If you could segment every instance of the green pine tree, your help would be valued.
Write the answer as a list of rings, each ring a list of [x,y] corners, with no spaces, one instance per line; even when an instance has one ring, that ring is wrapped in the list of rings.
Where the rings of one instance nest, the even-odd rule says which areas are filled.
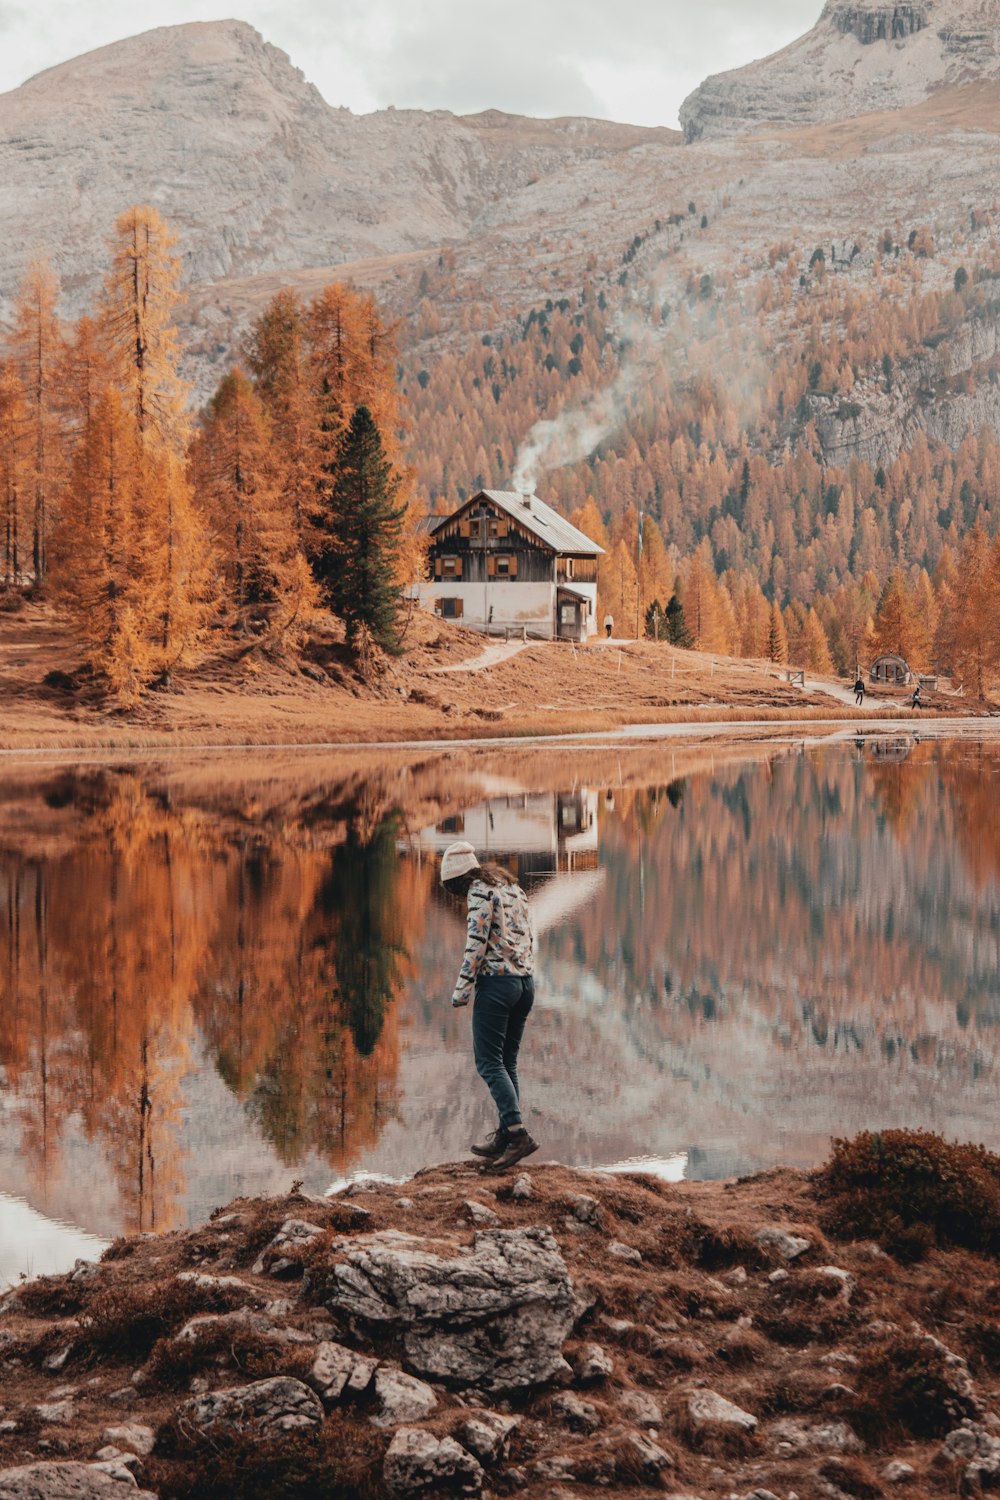
[[[671,644],[689,650],[693,644],[693,639],[687,623],[683,606],[677,594],[673,593],[668,603],[666,613],[666,638]]]
[[[322,466],[317,509],[312,518],[314,530],[310,561],[325,604],[343,620],[348,646],[354,648],[365,630],[383,651],[399,652],[398,618],[403,601],[396,567],[407,506],[396,502],[402,480],[386,456],[378,427],[366,405],[356,408],[352,418]]]

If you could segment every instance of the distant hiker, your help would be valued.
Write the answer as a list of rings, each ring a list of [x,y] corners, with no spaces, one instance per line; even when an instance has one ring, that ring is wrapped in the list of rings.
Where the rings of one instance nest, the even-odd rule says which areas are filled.
[[[472,1021],[473,1046],[476,1069],[490,1091],[499,1113],[499,1126],[484,1144],[471,1147],[474,1154],[487,1160],[498,1171],[537,1151],[537,1144],[522,1124],[517,1063],[525,1025],[534,1001],[534,942],[525,894],[512,873],[492,863],[481,867],[473,847],[465,841],[451,845],[442,856],[441,881],[450,894],[467,900],[467,936],[464,955],[452,1000],[453,1007],[464,1007],[474,998]]]
[[[614,624],[613,617],[609,611],[604,618],[604,625],[606,633],[606,636],[609,640],[612,636],[613,628]]]
[[[856,703],[859,707],[863,706],[865,691],[865,685],[862,676],[859,674],[854,686],[854,690],[856,697]]]
[[[916,710],[921,707],[921,687],[918,681],[913,693],[911,704],[912,709]]]

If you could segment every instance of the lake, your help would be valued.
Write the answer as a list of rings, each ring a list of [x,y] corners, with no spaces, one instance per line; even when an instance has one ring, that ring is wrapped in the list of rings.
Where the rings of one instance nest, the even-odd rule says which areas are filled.
[[[315,1191],[362,1170],[402,1179],[427,1164],[461,1156],[494,1122],[469,1055],[469,1013],[449,1008],[465,923],[436,880],[439,851],[459,837],[516,869],[532,900],[539,940],[536,1010],[527,1032],[522,1074],[527,1120],[546,1158],[591,1166],[644,1158],[666,1176],[714,1177],[822,1160],[832,1137],[878,1126],[921,1126],[1000,1149],[997,1072],[1000,1007],[1000,743],[922,742],[906,734],[829,745],[463,752],[376,756],[238,755],[74,767],[7,764],[0,773],[0,1279],[63,1266],[117,1234],[192,1225],[237,1194],[285,1191],[296,1179]]]

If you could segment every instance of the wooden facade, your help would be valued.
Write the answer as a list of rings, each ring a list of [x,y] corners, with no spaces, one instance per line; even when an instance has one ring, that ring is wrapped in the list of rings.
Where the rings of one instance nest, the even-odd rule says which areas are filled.
[[[519,629],[533,635],[581,640],[596,630],[596,587],[599,547],[536,497],[483,490],[433,527],[428,554],[428,577],[418,593],[425,602],[429,592],[437,613],[489,631]]]

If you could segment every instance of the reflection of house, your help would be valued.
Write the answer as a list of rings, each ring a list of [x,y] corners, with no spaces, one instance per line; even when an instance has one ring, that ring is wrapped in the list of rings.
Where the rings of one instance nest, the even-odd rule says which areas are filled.
[[[597,560],[604,550],[536,496],[497,491],[480,491],[449,516],[432,523],[428,562],[430,578],[415,588],[421,605],[475,629],[499,632],[509,628],[538,637],[582,641],[596,632]]]
[[[480,856],[510,866],[522,881],[551,875],[598,869],[597,793],[586,788],[567,793],[546,793],[509,795],[485,801],[422,832],[416,841],[420,848],[440,852],[458,838],[472,842]]]
[[[874,683],[894,685],[905,685],[910,682],[912,674],[908,665],[901,656],[890,654],[879,656],[872,664],[870,670],[870,680]]]
[[[882,763],[896,763],[905,761],[911,753],[916,743],[913,737],[904,735],[887,738],[871,739],[866,741],[866,748],[871,759]]]

